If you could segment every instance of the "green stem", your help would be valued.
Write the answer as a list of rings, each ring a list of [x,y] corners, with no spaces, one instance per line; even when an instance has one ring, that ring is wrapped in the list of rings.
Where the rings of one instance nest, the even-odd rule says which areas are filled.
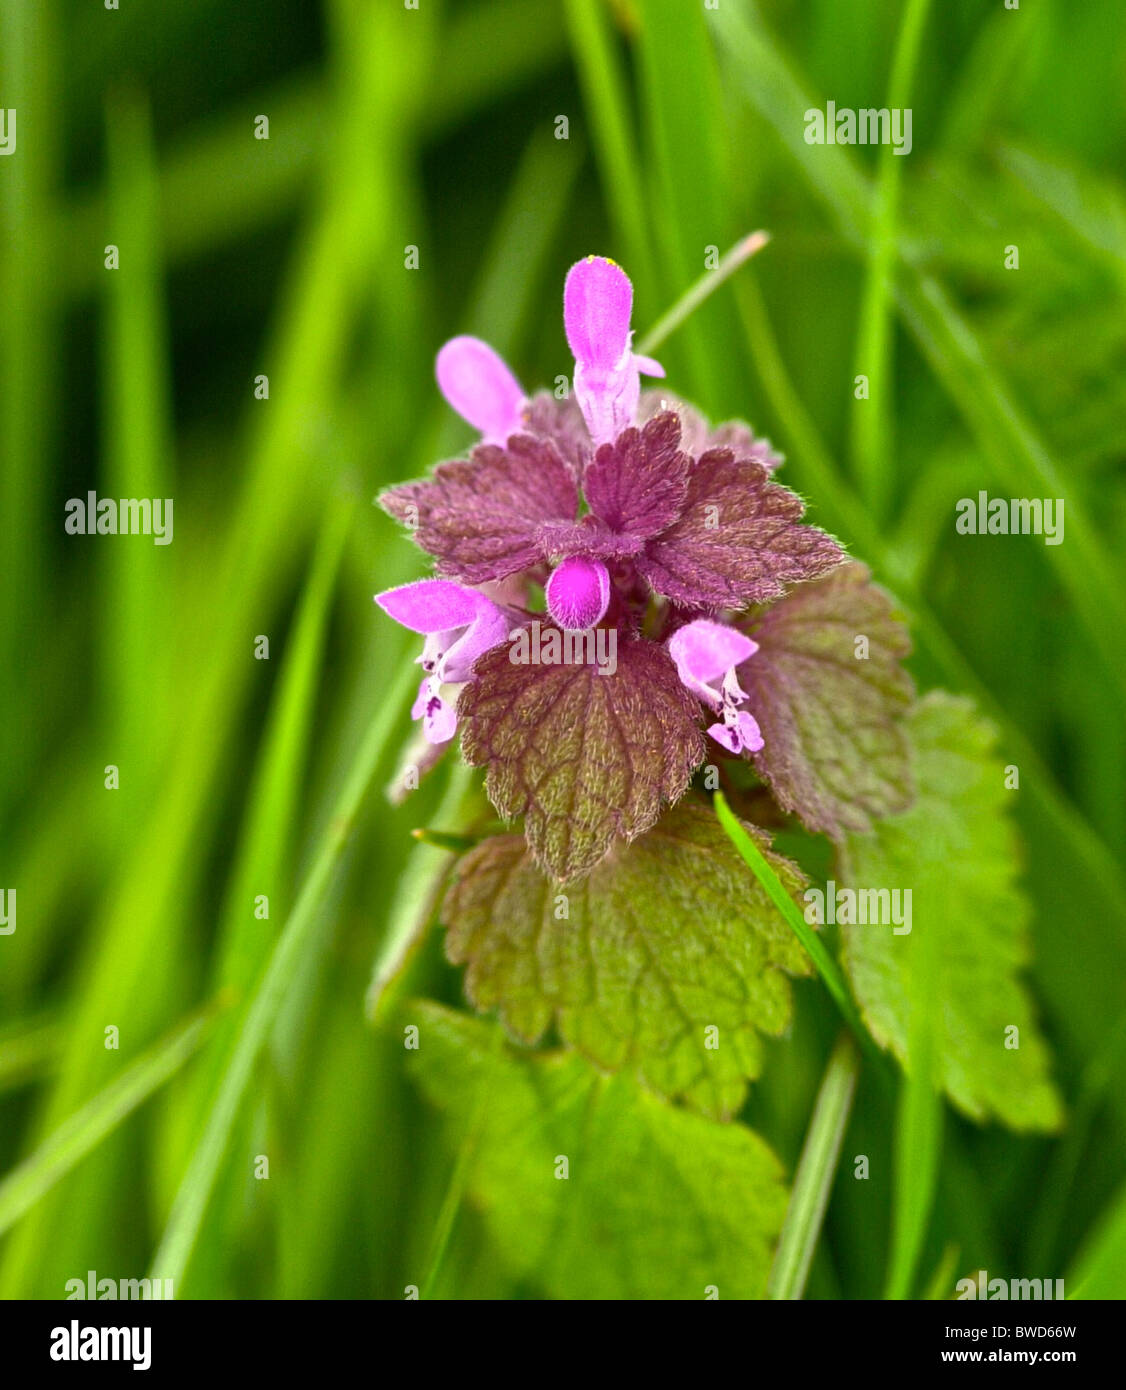
[[[739,241],[723,256],[717,266],[698,279],[658,321],[637,346],[637,353],[649,356],[721,285],[742,265],[764,247],[770,240],[769,234],[761,230],[750,234]]]
[[[460,832],[467,823],[467,808],[476,804],[474,770],[462,762],[453,762],[448,782],[435,818],[440,824],[456,827],[454,832],[413,832],[418,841],[407,860],[389,913],[388,924],[376,958],[365,1004],[367,1018],[373,1022],[383,1016],[393,995],[392,984],[402,978],[404,969],[423,939],[436,911],[440,893],[456,853],[467,847]]]
[[[868,252],[868,264],[861,309],[855,372],[869,376],[870,397],[853,409],[853,454],[863,497],[878,519],[886,512],[891,480],[893,453],[891,446],[892,406],[891,334],[893,319],[893,277],[898,256],[897,239],[898,195],[903,159],[895,149],[886,144],[881,152]],[[893,111],[906,109],[930,0],[908,0],[895,51],[889,86],[888,107]]]
[[[882,1070],[884,1061],[859,1017],[839,968],[821,940],[805,921],[770,865],[730,808],[722,793],[717,791],[714,796],[714,807],[721,826],[810,956],[846,1023],[867,1053],[875,1059]]]
[[[802,1296],[823,1223],[851,1110],[860,1068],[860,1055],[848,1031],[840,1034],[822,1080],[792,1188],[791,1197],[768,1284],[767,1297],[780,1300],[798,1300]]]
[[[915,1001],[908,1024],[908,1067],[900,1084],[894,1138],[894,1179],[891,1246],[885,1292],[886,1299],[909,1299],[926,1238],[936,1193],[943,1134],[942,1097],[936,1074],[936,1029],[939,1022],[934,991],[926,983],[935,979],[938,970],[937,945],[933,931],[918,932],[914,954],[908,956],[908,970],[911,981],[910,997]]]

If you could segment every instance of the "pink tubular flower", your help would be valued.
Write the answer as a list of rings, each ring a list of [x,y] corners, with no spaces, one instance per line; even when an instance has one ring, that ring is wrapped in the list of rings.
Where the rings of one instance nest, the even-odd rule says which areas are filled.
[[[625,428],[635,423],[640,392],[640,373],[663,378],[665,370],[655,361],[632,353],[632,284],[622,269],[610,259],[590,256],[571,267],[564,286],[564,323],[567,339],[576,363],[574,378],[575,393],[595,446],[612,441]]]
[[[464,335],[453,338],[443,345],[436,358],[436,377],[442,394],[455,411],[481,432],[486,442],[503,443],[509,435],[524,429],[524,412],[527,401],[523,388],[501,357],[486,343],[475,337]]]
[[[549,613],[562,629],[583,630],[591,628],[602,619],[608,607],[611,589],[610,577],[607,568],[601,561],[580,556],[574,556],[563,561],[551,574],[544,590]]]
[[[518,625],[501,607],[477,590],[444,579],[427,579],[394,588],[374,597],[376,602],[399,624],[427,637],[418,660],[426,673],[411,712],[414,719],[422,719],[425,737],[434,744],[448,742],[457,730],[456,708],[442,697],[442,685],[457,685],[472,679],[472,665],[481,654],[506,640],[511,627]]]
[[[744,634],[724,624],[705,619],[698,619],[679,628],[670,638],[667,645],[683,684],[715,713],[721,715],[721,721],[710,725],[708,733],[732,753],[756,752],[763,748],[763,740],[757,723],[748,712],[739,708],[748,697],[738,684],[735,669],[758,650],[758,645]]]

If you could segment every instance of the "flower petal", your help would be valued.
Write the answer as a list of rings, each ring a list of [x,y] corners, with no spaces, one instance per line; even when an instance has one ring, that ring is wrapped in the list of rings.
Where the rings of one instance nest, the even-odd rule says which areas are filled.
[[[747,711],[725,711],[725,722],[712,724],[707,730],[708,734],[735,755],[745,752],[756,752],[764,748],[763,739],[757,723]]]
[[[613,442],[621,433],[635,422],[640,392],[640,378],[632,360],[627,354],[620,367],[608,369],[577,363],[574,375],[575,397],[583,413],[593,443],[597,446]]]
[[[716,723],[708,726],[707,733],[730,752],[737,755],[741,750],[739,734],[737,729],[724,723]]]
[[[564,286],[564,323],[567,340],[576,362],[587,367],[607,370],[619,367],[630,345],[630,321],[632,310],[632,286],[624,271],[615,262],[602,257],[590,256],[571,267]]]
[[[507,365],[490,346],[478,338],[463,335],[449,340],[439,351],[436,361],[436,376],[440,390],[450,405],[489,440],[501,442],[522,427],[522,413],[526,399],[523,389]]]
[[[427,676],[420,685],[417,697],[411,709],[411,719],[422,721],[424,737],[429,744],[436,745],[448,742],[456,732],[457,722],[456,708],[441,697],[441,682],[436,676]]]
[[[679,628],[668,640],[668,649],[683,683],[707,704],[715,708],[720,696],[711,686],[728,671],[747,659],[757,651],[757,644],[745,634],[732,627],[706,619],[698,619]]]
[[[452,581],[440,579],[424,579],[391,589],[375,596],[375,600],[392,619],[414,632],[425,634],[439,633],[461,628],[473,622],[479,613],[482,602],[492,607],[491,601],[475,591]]]
[[[562,629],[583,631],[594,626],[605,614],[610,598],[610,579],[607,567],[599,560],[575,556],[565,560],[553,571],[544,588],[549,614]]]
[[[443,700],[440,695],[435,694],[430,697],[423,719],[423,728],[425,736],[431,744],[440,744],[449,741],[456,732],[458,722],[456,708]]]
[[[735,725],[739,740],[741,751],[757,752],[763,748],[764,742],[759,726],[751,714],[746,711],[738,711]]]
[[[505,613],[481,594],[482,604],[475,619],[456,642],[447,650],[438,666],[438,674],[445,681],[456,683],[471,679],[473,663],[484,653],[507,639],[510,625]]]
[[[421,719],[425,716],[431,692],[431,676],[427,676],[421,681],[416,698],[411,708],[410,714],[412,719],[417,720]]]

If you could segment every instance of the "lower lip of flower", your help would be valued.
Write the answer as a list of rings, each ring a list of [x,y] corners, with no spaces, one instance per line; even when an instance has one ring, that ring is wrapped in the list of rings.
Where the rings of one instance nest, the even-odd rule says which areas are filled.
[[[566,559],[553,571],[545,587],[545,596],[550,616],[561,627],[568,630],[585,630],[599,622],[606,612],[610,595],[610,582],[608,570],[601,561],[576,556]]]

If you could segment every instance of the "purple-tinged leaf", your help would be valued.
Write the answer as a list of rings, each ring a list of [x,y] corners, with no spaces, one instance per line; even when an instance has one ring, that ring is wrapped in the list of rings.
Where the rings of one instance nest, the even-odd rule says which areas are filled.
[[[457,460],[440,465],[431,479],[403,484],[384,493],[379,501],[392,516],[411,527],[420,546],[436,558],[439,574],[473,583],[502,578],[539,563],[542,554],[536,533],[541,522],[575,518],[578,495],[574,478],[551,441],[515,434],[504,447],[482,444],[472,451],[469,461]]]
[[[665,530],[679,517],[686,497],[691,459],[679,449],[680,425],[675,413],[667,412],[648,423],[643,430],[628,428],[612,443],[599,447],[583,478],[583,492],[592,513],[614,532],[645,540]]]
[[[607,676],[592,662],[523,665],[513,662],[514,648],[496,648],[477,661],[474,682],[462,691],[458,708],[463,730],[463,752],[468,763],[488,766],[486,789],[498,812],[507,820],[524,814],[526,838],[539,864],[558,880],[570,880],[587,872],[605,856],[616,839],[632,840],[655,823],[663,804],[676,801],[705,755],[698,703],[683,686],[664,647],[645,640],[618,640],[615,672]],[[552,632],[561,645],[564,634],[551,627],[543,629],[543,652]]]
[[[836,540],[816,528],[801,523],[805,505],[797,495],[771,480],[765,468],[758,461],[737,459],[728,449],[703,453],[691,470],[683,514],[672,526],[648,543],[637,567],[657,592],[679,603],[696,607],[735,608],[779,598],[791,584],[818,577],[839,564],[844,555]]]
[[[715,448],[728,448],[739,458],[751,458],[761,463],[771,473],[786,460],[772,446],[768,439],[757,437],[749,425],[741,420],[728,421],[712,427],[704,416],[693,406],[671,393],[656,388],[641,393],[638,411],[639,426],[667,411],[675,411],[681,422],[681,449],[695,457]]]
[[[899,664],[911,649],[908,634],[884,591],[871,582],[866,567],[852,561],[820,581],[799,588],[744,625],[760,649],[738,668],[738,678],[763,734],[764,745],[753,760],[783,809],[794,812],[810,830],[827,832],[834,839],[871,830],[873,820],[905,809],[913,799],[909,745],[901,722],[914,694],[911,679]]]
[[[523,432],[550,439],[576,479],[580,478],[592,452],[592,444],[583,414],[576,400],[571,395],[559,401],[550,391],[540,391],[525,405]]]

